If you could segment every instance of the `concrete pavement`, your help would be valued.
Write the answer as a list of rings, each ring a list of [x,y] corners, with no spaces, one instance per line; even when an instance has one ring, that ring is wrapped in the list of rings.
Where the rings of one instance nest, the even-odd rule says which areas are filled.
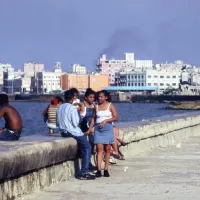
[[[86,200],[97,200],[124,199],[145,200],[191,200],[189,199],[196,200],[200,198],[200,137],[196,137],[185,140],[175,146],[155,149],[149,152],[146,152],[136,156],[133,156],[125,161],[119,161],[117,165],[111,167],[111,178],[102,178],[91,181],[82,181],[72,178],[70,181],[64,182],[34,194],[17,198],[17,200]]]

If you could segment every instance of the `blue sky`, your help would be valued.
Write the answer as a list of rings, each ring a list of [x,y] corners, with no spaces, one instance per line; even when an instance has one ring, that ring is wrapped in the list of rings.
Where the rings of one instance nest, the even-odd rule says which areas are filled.
[[[45,64],[46,69],[52,69],[56,61],[61,61],[64,71],[73,63],[78,63],[83,64],[91,70],[94,69],[96,59],[103,53],[107,53],[109,58],[123,58],[123,52],[134,52],[136,59],[153,59],[154,63],[181,59],[188,63],[200,65],[199,47],[200,47],[200,0],[0,0],[0,62],[7,62],[12,64],[16,68],[22,68],[24,62],[30,61],[34,61]]]

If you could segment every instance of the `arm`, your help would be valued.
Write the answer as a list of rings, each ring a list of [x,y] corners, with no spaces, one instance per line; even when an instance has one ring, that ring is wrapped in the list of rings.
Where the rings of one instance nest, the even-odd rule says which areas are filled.
[[[94,127],[96,115],[96,106],[94,107],[93,116],[91,120],[89,128],[87,132],[84,133],[87,134],[88,134],[92,132],[92,128]]]
[[[107,119],[100,123],[99,126],[102,127],[106,124],[104,123],[110,123],[115,121],[118,120],[118,114],[114,105],[112,103],[110,106],[110,110],[112,114],[113,117],[109,119]]]
[[[0,111],[0,119],[4,116],[5,112],[3,108],[1,106]]]
[[[80,110],[79,110],[81,118],[82,117],[85,117],[81,115],[83,115],[85,111],[85,107],[83,103],[80,103],[79,108],[80,106]]]
[[[76,108],[74,109],[70,112],[72,123],[72,124],[75,128],[79,125],[80,117],[79,117],[77,109]]]
[[[43,112],[42,114],[44,117],[47,113],[50,106],[50,103]]]

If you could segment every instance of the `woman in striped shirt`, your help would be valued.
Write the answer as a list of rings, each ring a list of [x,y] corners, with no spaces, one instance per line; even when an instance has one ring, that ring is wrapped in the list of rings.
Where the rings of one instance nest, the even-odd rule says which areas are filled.
[[[63,99],[61,97],[57,96],[53,98],[52,98],[49,105],[48,106],[44,111],[43,113],[44,121],[46,122],[47,126],[49,129],[49,133],[52,134],[54,133],[54,129],[56,129],[57,128],[56,123],[56,112],[58,107],[63,103]]]

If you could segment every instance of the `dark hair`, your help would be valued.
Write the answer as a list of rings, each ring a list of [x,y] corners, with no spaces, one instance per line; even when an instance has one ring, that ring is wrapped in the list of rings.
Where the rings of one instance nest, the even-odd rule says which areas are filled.
[[[0,94],[0,105],[8,104],[9,103],[8,96],[9,95],[4,94]]]
[[[66,91],[65,90],[64,97],[66,101],[67,102],[71,101],[74,97],[74,92],[70,90]]]
[[[78,89],[74,88],[72,88],[69,90],[73,92],[73,94],[77,94],[78,95],[79,93]]]
[[[111,102],[111,98],[110,93],[106,90],[102,90],[98,92],[98,97],[100,93],[103,93],[106,98],[107,96],[107,101],[110,102]]]
[[[85,96],[86,98],[92,94],[95,96],[96,96],[96,92],[90,88],[87,88],[86,93],[85,91]]]
[[[64,102],[62,98],[63,97],[57,96],[55,97],[58,101],[59,104],[60,102],[63,103]]]
[[[59,96],[57,96],[55,97],[50,100],[51,105],[56,105],[60,103],[60,102],[63,103],[63,99]]]

